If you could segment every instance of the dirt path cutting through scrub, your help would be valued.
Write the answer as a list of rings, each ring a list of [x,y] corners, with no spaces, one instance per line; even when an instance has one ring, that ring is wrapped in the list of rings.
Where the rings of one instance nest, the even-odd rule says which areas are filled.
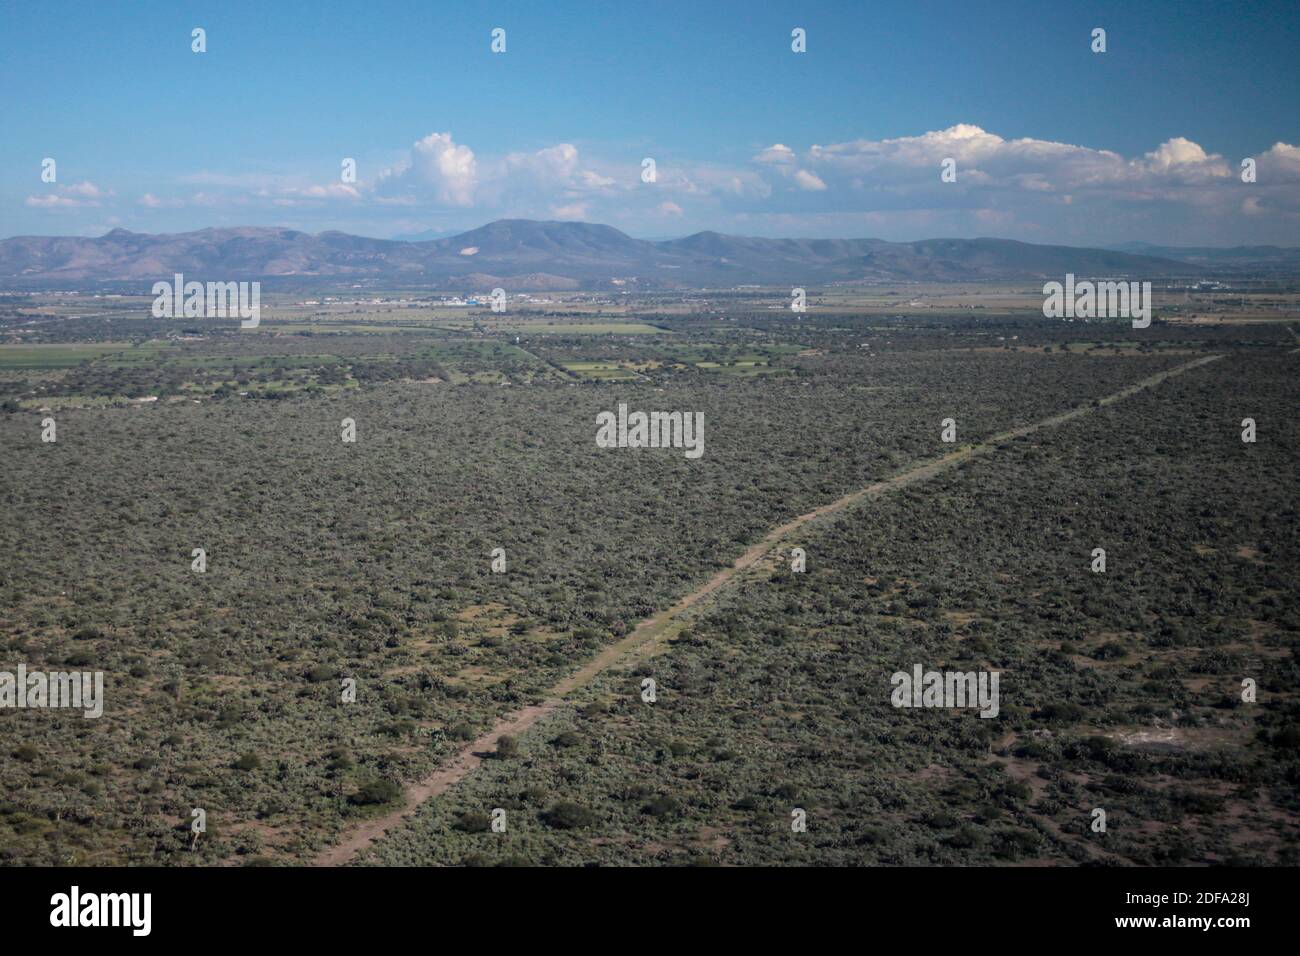
[[[1167,379],[1220,359],[1222,355],[1211,355],[1157,373],[1098,401],[991,437],[976,445],[964,446],[940,458],[914,466],[887,479],[872,484],[784,523],[745,551],[736,561],[667,609],[643,621],[624,638],[603,650],[579,669],[549,689],[543,702],[506,715],[431,775],[405,787],[403,806],[382,816],[347,828],[340,843],[321,852],[313,861],[314,866],[344,865],[384,835],[386,831],[412,815],[424,801],[442,794],[473,771],[494,748],[501,735],[517,735],[527,731],[555,711],[569,694],[585,685],[607,669],[653,653],[679,616],[753,565],[805,525],[884,494],[926,480],[969,460],[988,454],[1006,442],[1045,428],[1058,426],[1157,385]]]

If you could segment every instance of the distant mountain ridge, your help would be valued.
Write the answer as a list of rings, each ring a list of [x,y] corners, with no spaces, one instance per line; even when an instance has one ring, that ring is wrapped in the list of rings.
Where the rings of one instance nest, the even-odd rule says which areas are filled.
[[[819,284],[868,280],[937,281],[1058,279],[1068,272],[1081,276],[1124,276],[1145,279],[1184,274],[1199,268],[1167,257],[1122,250],[1042,245],[999,239],[932,239],[900,244],[877,239],[771,239],[702,232],[679,239],[652,241],[636,239],[601,223],[502,220],[450,237],[425,241],[382,240],[329,231],[316,234],[271,227],[210,228],[187,233],[150,235],[115,229],[101,237],[16,237],[0,241],[0,286],[7,288],[72,288],[95,284],[145,285],[181,272],[190,280],[289,280],[405,284],[447,289],[476,288],[484,278],[498,279],[506,289],[726,287],[743,284]]]
[[[1300,248],[1269,245],[1225,247],[1191,247],[1163,246],[1142,242],[1129,242],[1108,247],[1112,250],[1147,256],[1154,256],[1202,266],[1240,270],[1295,273],[1300,272]]]

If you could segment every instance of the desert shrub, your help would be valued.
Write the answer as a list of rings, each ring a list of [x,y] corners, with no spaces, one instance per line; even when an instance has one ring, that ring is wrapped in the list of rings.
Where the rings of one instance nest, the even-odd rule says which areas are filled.
[[[1085,714],[1084,709],[1076,704],[1068,702],[1053,702],[1044,705],[1039,711],[1039,716],[1044,720],[1049,722],[1070,723],[1081,720]]]
[[[249,752],[242,755],[234,762],[233,767],[238,770],[245,771],[250,771],[258,769],[262,767],[262,761],[259,755],[253,752]]]
[[[469,833],[486,832],[490,829],[491,821],[490,816],[486,813],[477,811],[460,814],[454,827],[459,831]]]
[[[474,728],[465,722],[457,722],[450,727],[447,731],[447,736],[453,740],[466,741],[474,739],[475,735]]]
[[[402,788],[395,782],[385,778],[380,778],[365,783],[357,791],[348,798],[350,803],[360,806],[367,806],[384,804],[396,802],[402,796]]]
[[[642,810],[645,814],[659,818],[672,818],[680,815],[682,807],[679,801],[670,796],[660,794],[650,801]]]
[[[575,802],[565,801],[555,804],[544,816],[544,821],[547,825],[559,829],[572,829],[588,827],[596,823],[596,815],[588,808]]]

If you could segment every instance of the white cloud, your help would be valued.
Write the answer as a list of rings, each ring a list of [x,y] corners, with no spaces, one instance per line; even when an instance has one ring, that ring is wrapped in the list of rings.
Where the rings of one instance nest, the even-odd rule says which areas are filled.
[[[478,169],[474,152],[467,146],[455,143],[450,132],[440,133],[434,132],[413,144],[409,156],[379,175],[375,189],[391,197],[414,192],[431,199],[439,205],[465,207],[473,205],[478,184]]]
[[[1241,155],[1218,155],[1186,137],[1173,136],[1129,156],[1107,149],[1034,138],[1007,139],[973,124],[961,123],[914,135],[797,146],[777,141],[735,162],[701,161],[658,155],[656,182],[640,180],[643,145],[591,156],[572,142],[482,156],[448,132],[429,132],[374,178],[352,184],[256,173],[229,176],[205,171],[174,181],[201,184],[207,192],[171,195],[158,185],[135,201],[145,210],[160,211],[181,207],[220,207],[231,217],[248,221],[253,210],[302,209],[333,229],[412,221],[419,232],[432,218],[442,227],[469,227],[499,217],[580,219],[612,223],[634,232],[659,230],[668,218],[686,227],[781,235],[880,235],[884,238],[998,234],[1040,241],[1085,244],[1138,238],[1166,242],[1292,242],[1300,217],[1300,147],[1280,141],[1256,156],[1257,182],[1241,183]],[[86,182],[42,191],[26,199],[29,207],[55,209],[108,204],[112,192]],[[941,163],[955,160],[957,181],[941,182]]]
[[[354,185],[338,182],[325,185],[313,185],[298,191],[300,195],[309,198],[325,198],[360,199],[360,194]]]
[[[69,195],[86,199],[98,199],[101,195],[101,191],[92,183],[88,181],[83,182],[71,185],[65,188],[65,192]]]
[[[772,196],[772,187],[760,171],[713,164],[689,164],[659,165],[656,190],[681,196],[722,201],[762,201]]]
[[[1256,157],[1258,182],[1244,185],[1240,178],[1240,157],[1226,158],[1185,137],[1172,137],[1130,158],[1111,150],[1032,138],[1007,139],[968,123],[910,136],[812,145],[805,150],[778,143],[753,156],[752,166],[770,184],[772,199],[745,210],[752,215],[796,215],[806,226],[799,234],[814,235],[822,216],[878,213],[923,226],[922,214],[932,214],[932,227],[957,235],[986,234],[991,226],[1001,234],[1080,243],[1141,238],[1173,242],[1273,241],[1287,241],[1285,232],[1300,213],[1300,148],[1281,142]],[[955,160],[957,181],[944,183],[939,175],[945,159]],[[1222,231],[1227,223],[1236,223],[1235,233]]]
[[[581,201],[570,204],[552,207],[551,212],[555,219],[566,220],[583,220],[588,218],[590,214],[590,205]]]
[[[273,204],[281,206],[314,205],[323,200],[361,200],[361,193],[355,186],[340,182],[323,185],[318,184],[300,187],[283,187],[276,191],[265,190],[259,191],[259,195],[272,198]]]
[[[89,180],[65,186],[60,185],[54,186],[54,191],[39,195],[28,196],[25,201],[25,205],[32,208],[66,208],[99,207],[101,197],[115,195],[111,190],[106,194]]]
[[[466,146],[453,143],[450,133],[431,133],[413,146],[412,161],[417,174],[434,187],[439,201],[449,205],[467,206],[472,204],[474,192],[477,185],[477,165],[473,151]]]
[[[34,208],[45,208],[78,207],[86,204],[67,196],[52,193],[44,196],[28,196],[25,201],[26,206]]]
[[[586,205],[594,196],[612,196],[631,188],[631,179],[623,185],[612,175],[585,162],[576,146],[567,142],[529,152],[515,152],[480,163],[471,147],[455,143],[450,132],[430,134],[413,146],[410,154],[359,190],[362,197],[370,193],[381,203],[513,210],[510,215],[549,214],[571,218],[590,207]]]
[[[498,161],[485,164],[482,198],[487,203],[535,210],[551,203],[574,208],[600,197],[612,197],[631,188],[633,180],[628,176],[623,183],[585,162],[577,147],[569,143],[562,143],[528,153],[519,152],[508,154]]]
[[[797,185],[802,189],[808,191],[822,191],[828,188],[825,182],[815,174],[803,169],[798,169],[794,175],[794,179]]]
[[[1284,183],[1293,184],[1300,184],[1300,146],[1279,142],[1257,157],[1257,173],[1259,183],[1267,185]]]
[[[138,201],[139,205],[152,209],[165,208],[172,208],[184,205],[182,200],[174,198],[160,198],[148,192],[142,195]]]
[[[780,176],[790,178],[798,189],[805,191],[822,191],[827,189],[826,183],[816,174],[806,169],[797,167],[798,158],[794,150],[781,143],[776,143],[754,155],[754,163],[775,170]]]
[[[781,143],[777,143],[761,151],[754,158],[756,162],[767,164],[786,164],[795,162],[796,158],[793,150]]]
[[[914,136],[880,140],[860,140],[826,146],[814,145],[797,161],[812,168],[825,180],[871,177],[877,185],[886,187],[934,181],[941,162],[950,158],[956,161],[959,183],[1009,187],[1038,192],[1085,188],[1149,186],[1158,188],[1230,177],[1233,170],[1222,156],[1206,153],[1201,146],[1183,137],[1172,138],[1141,157],[1129,160],[1112,151],[1031,138],[1007,140],[972,124],[960,124]]]
[[[542,149],[532,153],[511,153],[506,156],[501,169],[497,171],[496,176],[525,175],[552,182],[569,184],[579,170],[579,155],[576,147],[568,143],[562,143],[552,147]]]

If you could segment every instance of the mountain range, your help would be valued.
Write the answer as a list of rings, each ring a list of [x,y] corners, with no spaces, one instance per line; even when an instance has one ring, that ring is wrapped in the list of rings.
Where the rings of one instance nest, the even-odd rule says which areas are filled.
[[[479,289],[499,284],[510,290],[548,289],[728,287],[752,284],[823,284],[862,281],[950,281],[1059,279],[1065,275],[1146,278],[1237,271],[1243,263],[1258,262],[1262,255],[1184,256],[1169,248],[1098,249],[1034,244],[1002,239],[935,239],[899,243],[873,239],[767,239],[705,232],[663,241],[637,240],[606,224],[503,219],[454,236],[424,241],[383,240],[330,231],[314,234],[289,229],[261,227],[212,228],[177,234],[141,234],[117,228],[98,238],[26,236],[0,240],[0,287],[12,289],[83,288],[94,286],[144,287],[178,273],[197,281],[268,280],[281,284],[310,283],[421,286],[450,290]],[[1280,250],[1293,262],[1298,250]]]
[[[1212,269],[1228,269],[1238,271],[1300,273],[1300,248],[1270,245],[1223,247],[1191,247],[1161,246],[1143,242],[1130,242],[1108,247],[1112,250],[1147,256],[1168,258]]]

